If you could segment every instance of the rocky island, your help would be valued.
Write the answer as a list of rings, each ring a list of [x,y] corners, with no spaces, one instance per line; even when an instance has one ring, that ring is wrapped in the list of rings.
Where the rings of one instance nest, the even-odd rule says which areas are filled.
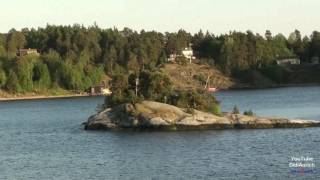
[[[124,130],[128,129],[137,130],[165,130],[169,131],[192,130],[204,130],[227,129],[255,129],[278,128],[297,128],[316,127],[320,127],[320,121],[306,120],[291,120],[283,118],[266,118],[254,116],[248,116],[239,114],[227,113],[222,113],[220,116],[192,109],[179,108],[175,106],[152,101],[143,101],[135,104],[129,103],[122,104],[111,108],[109,108],[95,115],[91,116],[85,124],[85,130]]]

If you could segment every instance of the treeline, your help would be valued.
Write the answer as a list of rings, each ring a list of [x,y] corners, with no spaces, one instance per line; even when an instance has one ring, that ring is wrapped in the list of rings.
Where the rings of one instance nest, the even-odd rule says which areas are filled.
[[[201,31],[195,34],[191,34],[183,30],[173,33],[161,33],[153,31],[145,31],[137,32],[127,28],[122,30],[112,29],[102,29],[95,25],[87,28],[79,25],[67,26],[55,26],[49,25],[45,28],[16,30],[12,29],[7,34],[0,34],[0,88],[13,92],[41,91],[51,88],[61,88],[71,90],[83,91],[100,82],[105,75],[129,74],[146,70],[152,71],[166,62],[167,57],[173,53],[178,54],[191,43],[197,57],[203,63],[207,63],[218,68],[228,75],[232,75],[236,72],[248,69],[257,69],[271,65],[278,59],[292,57],[298,57],[303,62],[309,62],[312,58],[320,57],[320,32],[314,31],[310,37],[302,37],[298,30],[294,31],[288,38],[280,34],[273,36],[270,31],[266,31],[265,35],[254,34],[250,30],[245,33],[239,32],[231,32],[227,34],[217,36],[208,32],[204,33]],[[41,57],[33,56],[17,57],[16,53],[21,48],[35,48],[41,53]]]

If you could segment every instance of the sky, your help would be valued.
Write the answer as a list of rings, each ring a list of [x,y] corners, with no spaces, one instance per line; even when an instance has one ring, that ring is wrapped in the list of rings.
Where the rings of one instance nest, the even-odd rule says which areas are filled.
[[[209,31],[215,34],[223,34],[235,30],[244,32],[248,30],[262,34],[268,29],[274,34],[281,33],[287,36],[296,29],[300,30],[303,35],[309,35],[315,30],[320,30],[320,0],[26,0],[2,0],[0,7],[0,32],[4,33],[13,28],[19,30],[26,27],[31,28],[44,27],[48,24],[55,25],[68,25],[76,23],[87,26],[92,25],[96,22],[101,28],[109,28],[116,27],[120,29],[128,27],[138,31],[142,29],[149,30],[154,30],[162,32],[174,32],[183,29],[192,33],[196,33],[201,29],[204,31]]]

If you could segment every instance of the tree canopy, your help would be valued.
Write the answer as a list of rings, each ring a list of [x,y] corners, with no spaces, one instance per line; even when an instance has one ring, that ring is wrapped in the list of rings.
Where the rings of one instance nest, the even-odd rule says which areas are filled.
[[[167,57],[173,53],[180,54],[182,50],[191,44],[196,56],[201,62],[209,64],[218,68],[228,75],[232,75],[236,72],[249,69],[257,69],[271,65],[278,59],[292,57],[298,57],[303,62],[308,62],[313,58],[320,56],[320,32],[314,31],[310,37],[302,37],[297,29],[287,38],[281,34],[274,35],[268,30],[263,36],[250,31],[244,32],[231,32],[227,34],[215,35],[209,32],[204,33],[200,31],[193,35],[182,29],[177,32],[169,33],[162,33],[154,31],[135,31],[128,28],[121,30],[115,29],[102,29],[95,25],[87,27],[76,24],[72,26],[60,26],[48,25],[44,28],[33,29],[23,29],[19,31],[13,29],[4,34],[0,34],[0,88],[15,92],[26,92],[50,88],[56,86],[69,90],[85,91],[90,87],[99,83],[104,75],[112,76],[130,74],[145,71],[153,71],[166,62]],[[36,48],[42,56],[17,57],[17,51],[21,48]],[[155,74],[153,78],[160,78]],[[12,81],[17,83],[14,87]]]

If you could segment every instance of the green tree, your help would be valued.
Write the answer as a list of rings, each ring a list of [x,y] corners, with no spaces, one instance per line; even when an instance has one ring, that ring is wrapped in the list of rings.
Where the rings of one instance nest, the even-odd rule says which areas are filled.
[[[21,92],[21,87],[20,87],[18,78],[16,74],[12,69],[9,73],[8,79],[7,81],[6,88],[10,91],[8,92],[12,92],[16,93]]]
[[[13,29],[9,32],[7,40],[7,51],[9,56],[15,56],[19,49],[24,47],[26,43],[26,40],[24,34]]]
[[[6,56],[6,52],[5,48],[6,44],[5,41],[5,37],[4,36],[0,34],[0,57],[5,57]]]
[[[33,71],[33,81],[36,87],[40,90],[42,90],[50,88],[51,84],[51,80],[49,70],[47,65],[41,62],[39,62],[35,64]]]
[[[22,91],[31,91],[33,88],[33,75],[34,61],[38,61],[32,57],[30,57],[26,56],[17,60],[16,65],[16,72],[18,77],[19,83],[21,87]]]
[[[118,58],[117,53],[117,51],[113,45],[109,50],[105,52],[104,56],[105,72],[108,74],[112,75],[114,70],[115,63],[116,63]]]
[[[5,71],[1,69],[0,70],[0,89],[4,87],[7,81],[7,77]]]
[[[310,49],[310,53],[311,57],[320,57],[320,32],[314,31],[311,37]]]
[[[281,34],[277,34],[273,39],[272,43],[273,53],[276,59],[280,59],[284,58],[293,57],[294,55],[292,51],[288,49],[287,45],[287,41],[285,37]]]
[[[48,53],[44,54],[42,57],[43,61],[47,64],[50,75],[50,80],[51,78],[52,83],[59,84],[62,80],[62,67],[63,61],[58,52],[52,49],[50,49]]]
[[[139,70],[139,64],[137,58],[137,57],[134,53],[130,52],[129,53],[127,68],[128,70],[134,72],[132,73],[137,73]]]
[[[128,76],[123,74],[117,74],[119,75],[114,75],[110,84],[111,86],[112,95],[105,98],[105,107],[111,107],[118,104],[129,102],[128,97],[126,93],[128,93]]]
[[[90,80],[91,84],[88,85],[90,86],[97,85],[97,84],[101,83],[101,81],[104,75],[104,72],[102,67],[87,66],[86,69],[86,78],[87,76]]]
[[[66,60],[66,62],[62,64],[62,80],[64,87],[65,87],[70,90],[81,91],[86,89],[87,85],[87,83],[84,78],[84,73],[81,65],[73,65],[71,61],[72,60]]]

